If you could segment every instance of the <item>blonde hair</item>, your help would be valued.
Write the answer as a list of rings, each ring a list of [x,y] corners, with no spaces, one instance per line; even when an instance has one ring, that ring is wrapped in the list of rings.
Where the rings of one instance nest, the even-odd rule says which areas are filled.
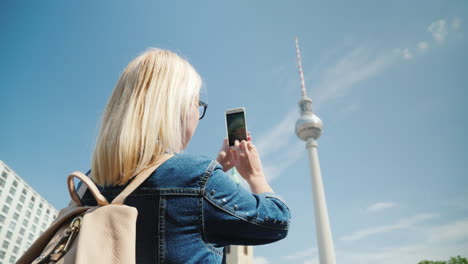
[[[101,127],[92,160],[91,176],[95,183],[102,186],[115,185],[124,185],[134,176],[158,160],[161,155],[167,152],[177,152],[182,150],[184,146],[183,140],[186,127],[187,119],[194,104],[198,102],[202,81],[200,76],[190,64],[176,54],[167,50],[157,49],[150,49],[139,56],[129,63],[120,77],[114,89],[103,115]]]

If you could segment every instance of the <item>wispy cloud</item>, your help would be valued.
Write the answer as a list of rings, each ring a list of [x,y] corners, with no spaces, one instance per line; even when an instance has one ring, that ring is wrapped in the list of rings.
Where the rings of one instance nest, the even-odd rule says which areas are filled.
[[[418,43],[417,48],[418,50],[423,52],[427,50],[429,48],[429,44],[427,42],[423,41],[422,41]]]
[[[446,224],[430,229],[426,231],[428,238],[428,242],[442,242],[455,241],[468,240],[468,217],[451,223]]]
[[[314,87],[315,105],[315,109],[320,108],[323,104],[338,98],[340,98],[349,94],[353,88],[356,88],[356,84],[368,80],[382,72],[384,70],[394,62],[394,58],[393,54],[384,51],[382,52],[377,51],[369,47],[363,46],[354,49],[340,59],[334,64],[326,69],[321,75],[323,77],[319,82],[318,86]]]
[[[346,260],[346,264],[372,264],[376,263],[383,264],[406,263],[418,263],[423,260],[447,260],[450,256],[465,255],[468,253],[468,243],[442,243],[432,244],[424,241],[419,241],[421,242],[392,247],[373,248],[372,250],[337,250],[337,260]]]
[[[348,264],[371,264],[376,263],[383,264],[406,263],[418,263],[423,260],[446,260],[452,256],[462,255],[466,257],[468,254],[468,218],[464,218],[441,225],[426,225],[421,229],[416,228],[412,230],[416,235],[416,241],[396,246],[386,247],[373,247],[369,250],[364,243],[357,244],[351,249],[338,244],[336,248],[336,256],[339,263],[344,261]],[[298,263],[309,263],[318,264],[318,254],[315,249],[310,248],[305,250],[299,251],[283,258]]]
[[[268,264],[270,263],[267,258],[259,256],[255,256],[253,259],[253,263],[256,264]]]
[[[367,228],[354,232],[350,235],[342,237],[341,238],[342,241],[356,241],[368,236],[392,231],[402,229],[406,229],[415,225],[436,217],[436,214],[421,214],[410,217],[399,220],[397,223],[390,225],[386,225]]]
[[[452,23],[452,25],[451,23],[453,29],[456,30],[457,30],[461,27],[462,21],[459,17],[455,17],[454,19],[453,17]]]
[[[367,208],[367,211],[373,212],[380,211],[386,209],[391,208],[396,206],[396,203],[390,202],[381,202],[373,204]]]
[[[427,30],[431,35],[433,41],[440,44],[446,41],[450,32],[453,32],[459,30],[462,22],[460,18],[456,17],[452,19],[451,28],[446,19],[441,19],[434,21],[427,26]],[[394,49],[395,54],[402,58],[406,60],[413,59],[416,55],[425,53],[429,48],[431,44],[427,41],[419,41],[414,47],[398,48]]]
[[[427,31],[431,33],[434,40],[438,41],[439,42],[443,42],[446,38],[448,34],[447,24],[446,20],[442,19],[435,21],[430,24],[427,29]]]
[[[298,110],[293,108],[283,117],[283,118],[280,122],[275,125],[265,134],[260,137],[257,142],[257,148],[262,157],[273,153],[277,152],[282,149],[290,143],[288,139],[289,139],[294,132],[294,125],[296,120],[298,116]]]
[[[295,252],[291,255],[284,256],[283,259],[288,260],[296,260],[300,259],[309,258],[313,257],[318,256],[318,252],[317,248],[313,247],[315,248],[308,248],[304,250]]]

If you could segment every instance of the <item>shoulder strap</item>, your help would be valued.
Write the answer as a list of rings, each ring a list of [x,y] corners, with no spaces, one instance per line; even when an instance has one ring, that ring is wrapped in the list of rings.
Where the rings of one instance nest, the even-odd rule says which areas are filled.
[[[163,154],[154,165],[145,169],[137,175],[123,191],[110,203],[112,204],[124,204],[126,198],[148,178],[160,165],[173,156],[174,155],[167,154]]]
[[[67,181],[70,194],[70,195],[72,199],[75,203],[77,205],[82,206],[79,195],[77,193],[74,183],[73,178],[77,178],[81,180],[83,183],[83,185],[86,185],[96,200],[98,205],[101,206],[108,205],[109,203],[105,197],[101,194],[96,186],[92,180],[81,172],[76,171],[74,172],[68,176]]]

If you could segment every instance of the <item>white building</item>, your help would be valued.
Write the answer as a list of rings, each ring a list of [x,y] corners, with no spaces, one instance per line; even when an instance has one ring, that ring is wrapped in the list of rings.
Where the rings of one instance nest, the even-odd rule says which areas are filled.
[[[243,246],[239,245],[239,246],[232,245],[226,247],[226,264],[253,264],[253,247],[251,246]]]
[[[42,197],[2,161],[0,159],[0,264],[14,263],[34,241],[51,223],[55,218],[58,212],[55,208]]]

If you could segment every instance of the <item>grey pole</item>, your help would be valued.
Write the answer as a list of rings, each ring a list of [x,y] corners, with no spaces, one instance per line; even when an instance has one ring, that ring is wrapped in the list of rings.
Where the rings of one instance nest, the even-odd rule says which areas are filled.
[[[319,117],[314,114],[312,110],[312,100],[307,97],[304,82],[297,37],[296,40],[296,48],[298,60],[299,70],[301,78],[302,97],[299,102],[300,116],[296,123],[295,131],[297,135],[301,140],[306,141],[306,149],[308,150],[309,164],[311,172],[312,188],[314,207],[315,222],[317,235],[318,248],[320,264],[336,264],[336,260],[334,248],[326,203],[324,190],[317,149],[318,145],[316,140],[320,137],[323,128],[323,124]]]

